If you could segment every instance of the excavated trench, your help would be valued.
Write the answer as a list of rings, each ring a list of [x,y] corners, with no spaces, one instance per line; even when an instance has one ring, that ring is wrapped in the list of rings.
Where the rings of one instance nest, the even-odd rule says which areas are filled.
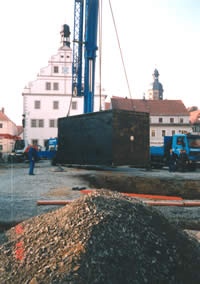
[[[188,200],[200,200],[200,180],[196,180],[184,179],[178,176],[170,178],[138,176],[129,176],[125,174],[113,174],[110,172],[99,172],[95,174],[88,174],[81,177],[88,182],[91,188],[95,188],[100,189],[102,188],[125,193],[131,193],[142,194],[155,195],[176,196],[181,197]],[[200,207],[190,207],[164,206],[156,206],[156,208],[166,216],[167,216],[170,221],[183,229],[200,231],[200,222],[199,218],[200,214]]]
[[[162,178],[154,177],[134,176],[130,176],[123,174],[115,174],[103,172],[99,172],[95,174],[88,174],[80,177],[90,183],[90,187],[99,189],[104,188],[111,190],[125,193],[148,194],[155,195],[178,196],[184,199],[195,200],[200,200],[200,180],[195,180],[176,178]]]

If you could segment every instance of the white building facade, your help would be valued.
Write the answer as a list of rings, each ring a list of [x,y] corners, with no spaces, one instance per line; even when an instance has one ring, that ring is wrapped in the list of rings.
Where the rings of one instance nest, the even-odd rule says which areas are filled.
[[[149,113],[150,119],[149,135],[150,137],[150,146],[163,146],[164,136],[171,136],[175,134],[192,133],[192,126],[190,122],[190,117],[189,113],[181,100],[146,100],[132,99],[128,99],[117,97],[113,97],[111,100],[111,108],[114,109],[135,110],[133,111],[145,112]]]
[[[36,80],[29,83],[22,93],[23,99],[24,123],[24,134],[23,138],[30,143],[34,142],[41,146],[45,146],[48,139],[51,138],[57,137],[58,133],[57,124],[58,118],[67,116],[68,115],[77,115],[83,113],[84,104],[83,97],[72,96],[72,50],[70,46],[69,36],[68,38],[63,37],[64,24],[61,34],[61,46],[58,50],[57,54],[52,56],[48,62],[48,66],[41,68]],[[100,105],[100,96],[102,109],[103,111],[105,108],[105,94],[101,94],[101,96],[95,93],[94,100],[94,111],[99,111]]]
[[[15,123],[10,120],[5,114],[4,112],[4,108],[3,107],[1,111],[0,109],[0,153],[1,153],[3,157],[7,157],[8,154],[12,152],[16,139],[18,139],[18,128]]]
[[[192,127],[189,120],[189,114],[185,115],[184,114],[180,115],[176,115],[172,113],[172,115],[150,115],[150,145],[153,146],[162,146],[164,141],[164,136],[173,136],[174,134],[178,134],[191,133],[192,131]]]

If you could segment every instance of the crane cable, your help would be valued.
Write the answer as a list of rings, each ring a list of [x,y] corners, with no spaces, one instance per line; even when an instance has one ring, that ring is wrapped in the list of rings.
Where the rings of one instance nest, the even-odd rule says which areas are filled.
[[[102,10],[103,0],[99,0],[100,4],[99,5],[99,95],[100,99],[99,104],[99,111],[102,111],[102,101],[101,84],[101,79],[102,63]]]
[[[109,1],[109,3],[112,16],[114,26],[117,39],[120,52],[122,62],[123,66],[126,79],[128,89],[130,98],[132,99],[132,96],[129,83],[127,74],[125,65],[123,57],[122,50],[120,44],[118,33],[115,20],[112,7],[111,2],[110,0]]]

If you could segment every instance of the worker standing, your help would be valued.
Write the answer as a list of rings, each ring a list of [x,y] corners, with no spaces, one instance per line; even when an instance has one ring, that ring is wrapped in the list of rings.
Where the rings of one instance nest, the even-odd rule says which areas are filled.
[[[35,162],[37,159],[37,152],[36,147],[35,145],[31,145],[29,149],[29,175],[34,175],[34,170]]]
[[[173,151],[172,150],[171,148],[170,150],[169,165],[169,172],[175,172],[176,170],[176,157]]]
[[[187,169],[188,165],[188,157],[185,150],[183,149],[180,150],[180,155],[178,161],[178,168],[179,168],[181,172],[183,172]]]

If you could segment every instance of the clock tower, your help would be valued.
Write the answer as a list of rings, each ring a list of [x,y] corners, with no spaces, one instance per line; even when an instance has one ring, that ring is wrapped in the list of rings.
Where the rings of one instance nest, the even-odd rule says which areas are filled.
[[[162,84],[159,81],[159,73],[157,69],[155,69],[153,75],[152,73],[154,81],[154,82],[150,84],[150,87],[148,91],[149,99],[150,100],[163,100],[163,90],[164,92]]]

